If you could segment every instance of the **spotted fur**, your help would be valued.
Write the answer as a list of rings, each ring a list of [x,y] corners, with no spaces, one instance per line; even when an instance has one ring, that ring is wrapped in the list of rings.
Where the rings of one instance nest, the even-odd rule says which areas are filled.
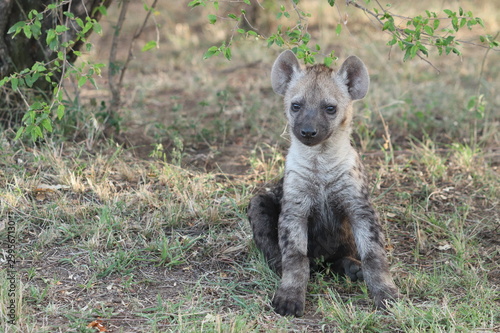
[[[291,143],[287,157],[284,177],[274,188],[253,198],[248,206],[248,215],[253,231],[254,240],[272,268],[281,275],[281,283],[273,298],[273,306],[278,314],[299,316],[303,315],[306,289],[310,271],[319,259],[332,264],[335,270],[345,274],[354,280],[364,278],[374,299],[376,307],[384,308],[387,301],[400,296],[390,274],[384,246],[384,237],[378,217],[369,199],[369,190],[360,158],[351,144],[352,102],[365,97],[369,84],[369,77],[365,65],[356,57],[348,57],[337,73],[322,64],[302,69],[292,51],[284,51],[273,65],[271,77],[274,92],[284,96],[285,111],[291,134]]]

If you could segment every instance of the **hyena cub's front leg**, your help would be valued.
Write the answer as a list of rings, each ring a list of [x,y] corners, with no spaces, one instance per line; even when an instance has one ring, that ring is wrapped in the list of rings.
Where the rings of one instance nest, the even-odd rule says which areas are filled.
[[[351,199],[346,205],[346,208],[361,261],[363,269],[363,275],[374,300],[376,307],[384,309],[389,301],[401,298],[398,290],[391,276],[384,246],[385,242],[383,232],[377,214],[372,205],[369,199],[368,189],[363,178],[363,185],[359,193],[350,195]],[[357,177],[365,178],[362,174]]]
[[[263,253],[270,267],[277,273],[282,276],[282,282],[273,299],[273,306],[278,314],[301,316],[304,310],[305,295],[309,271],[309,260],[307,256],[307,218],[300,218],[291,208],[286,206],[282,209],[281,205],[283,185],[281,181],[273,190],[255,196],[249,204],[247,212],[253,233],[253,237],[256,245]]]
[[[306,290],[310,272],[309,267],[309,260],[307,250],[307,238],[308,232],[307,217],[307,213],[304,209],[306,198],[296,198],[293,200],[283,200],[282,211],[279,218],[279,245],[282,257],[282,275],[280,285],[274,296],[272,304],[276,312],[282,315],[302,316],[304,311]]]

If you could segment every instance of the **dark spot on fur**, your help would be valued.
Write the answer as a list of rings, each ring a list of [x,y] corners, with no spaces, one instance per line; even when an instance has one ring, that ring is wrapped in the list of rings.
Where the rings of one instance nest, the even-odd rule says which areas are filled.
[[[288,233],[286,232],[282,234],[280,238],[281,241],[283,242],[287,242],[289,237]]]
[[[383,246],[382,241],[378,234],[372,236],[371,235],[370,240],[380,246]]]
[[[380,225],[376,224],[371,224],[369,229],[372,234],[376,234],[378,235],[381,231],[381,229]]]

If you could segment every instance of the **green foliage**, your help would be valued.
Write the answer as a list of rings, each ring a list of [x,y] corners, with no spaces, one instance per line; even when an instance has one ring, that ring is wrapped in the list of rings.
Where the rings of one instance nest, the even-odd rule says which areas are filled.
[[[20,93],[27,106],[27,111],[22,119],[23,125],[18,128],[16,139],[24,135],[29,137],[34,141],[53,131],[54,114],[59,121],[65,114],[66,104],[63,99],[62,80],[71,77],[75,79],[79,88],[88,82],[95,85],[94,75],[99,75],[104,64],[100,63],[95,64],[85,61],[78,67],[71,64],[67,53],[71,52],[78,57],[82,53],[72,48],[78,43],[83,43],[88,51],[92,48],[92,44],[87,41],[86,36],[91,32],[101,33],[102,29],[99,23],[88,15],[84,21],[68,11],[63,12],[67,23],[61,23],[45,31],[45,38],[42,40],[42,20],[51,13],[56,18],[64,3],[59,2],[48,5],[42,13],[32,9],[28,14],[26,20],[18,22],[11,27],[7,33],[12,35],[12,39],[22,33],[28,39],[34,38],[47,46],[49,50],[58,55],[52,59],[45,62],[37,62],[30,68],[26,68],[5,77],[0,82],[0,87],[10,82],[11,89]],[[23,88],[33,88],[39,80],[44,80],[52,86],[53,99],[49,100],[40,97],[32,102],[27,101]],[[62,38],[68,36],[69,26],[79,26],[73,38]],[[103,6],[99,6],[95,9],[105,14],[107,9]]]
[[[420,15],[413,17],[406,17],[395,14],[381,7],[371,9],[366,8],[354,1],[348,0],[346,5],[352,5],[375,17],[381,25],[381,31],[388,32],[392,39],[386,44],[390,46],[397,45],[403,53],[403,60],[406,61],[418,57],[428,56],[431,48],[435,49],[439,55],[452,53],[457,55],[461,55],[460,47],[461,43],[456,34],[460,29],[467,27],[470,31],[474,26],[479,25],[484,28],[484,21],[479,17],[475,17],[471,11],[466,11],[461,7],[456,11],[447,8],[442,11],[446,16],[440,17],[438,13],[426,10],[424,15]],[[268,46],[276,45],[281,48],[291,49],[306,64],[315,64],[317,56],[323,56],[325,65],[330,65],[335,59],[333,50],[329,54],[322,53],[320,45],[310,46],[311,36],[307,31],[307,19],[312,14],[302,11],[298,6],[301,0],[292,0],[287,2],[294,11],[288,10],[286,5],[281,5],[275,17],[279,21],[285,18],[285,24],[278,25],[276,31],[268,36],[264,36],[253,30],[246,30],[240,27],[245,18],[246,12],[243,8],[239,14],[229,14],[225,20],[232,20],[234,24],[233,31],[247,38],[252,37],[266,41]],[[230,61],[234,32],[229,41],[225,41],[219,46],[211,46],[204,55],[204,59],[217,55],[222,54]],[[490,35],[483,35],[478,37],[481,47],[496,48],[500,44]],[[215,10],[219,9],[218,1],[195,0],[189,3],[188,7],[206,6],[211,3]],[[210,13],[208,17],[210,24],[216,24],[218,17]],[[336,27],[336,34],[342,33],[342,26],[340,22]],[[331,7],[337,6],[334,0],[326,0]],[[404,22],[397,25],[395,18]],[[243,2],[249,6],[255,5],[247,1]],[[368,6],[371,1],[364,1]],[[388,3],[387,8],[392,7]]]
[[[424,44],[431,46],[435,46],[439,55],[453,53],[457,55],[461,55],[461,51],[457,47],[461,45],[454,34],[465,26],[469,29],[478,24],[484,27],[484,23],[482,19],[478,17],[474,17],[471,11],[466,12],[460,7],[458,13],[448,9],[442,10],[447,16],[447,18],[439,18],[437,13],[426,10],[426,16],[421,15],[411,18],[406,18],[406,24],[407,28],[401,28],[395,25],[393,15],[387,11],[381,16],[380,20],[384,22],[382,30],[387,30],[392,33],[392,38],[387,45],[392,45],[397,44],[404,53],[404,61],[412,59],[420,52],[427,56],[428,54],[428,48]],[[449,23],[450,21],[453,29],[447,28],[442,28],[441,23],[444,22]]]

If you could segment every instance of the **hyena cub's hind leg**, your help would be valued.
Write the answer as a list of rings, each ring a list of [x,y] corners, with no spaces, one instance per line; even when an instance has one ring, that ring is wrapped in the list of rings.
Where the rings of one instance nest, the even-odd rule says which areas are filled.
[[[334,262],[333,269],[336,274],[347,276],[352,281],[363,281],[364,279],[361,264],[359,260],[352,257],[344,257]]]
[[[254,241],[256,245],[263,253],[270,267],[279,274],[281,274],[282,268],[281,252],[279,247],[278,234],[278,221],[281,208],[280,202],[281,198],[281,182],[273,191],[269,191],[265,193],[257,195],[250,201],[247,212],[250,223],[252,227]]]

